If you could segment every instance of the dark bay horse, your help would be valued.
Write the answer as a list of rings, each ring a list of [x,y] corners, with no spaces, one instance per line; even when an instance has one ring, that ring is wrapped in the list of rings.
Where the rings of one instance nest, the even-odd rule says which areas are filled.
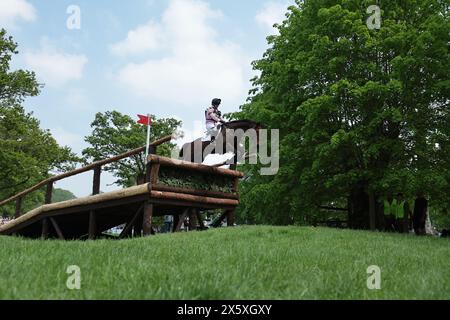
[[[262,127],[261,123],[249,120],[237,120],[222,124],[219,127],[219,133],[214,141],[204,141],[200,138],[183,146],[180,152],[180,158],[185,161],[200,163],[202,163],[209,154],[224,154],[231,150],[235,155],[235,161],[240,150],[239,145],[243,137],[239,133],[244,134],[247,138],[251,132],[256,139],[257,147],[259,144],[259,131]],[[234,168],[237,163],[233,163]]]

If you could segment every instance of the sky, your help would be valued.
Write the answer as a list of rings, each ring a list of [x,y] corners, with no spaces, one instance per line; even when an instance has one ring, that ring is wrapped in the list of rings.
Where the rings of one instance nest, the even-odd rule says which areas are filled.
[[[14,57],[11,68],[35,71],[40,83],[45,84],[40,95],[26,100],[24,104],[26,110],[40,120],[42,127],[50,130],[59,144],[68,146],[79,155],[87,145],[83,138],[91,133],[90,125],[96,113],[115,110],[134,117],[138,114],[152,113],[158,118],[173,117],[183,121],[184,138],[177,143],[201,137],[204,131],[204,110],[216,96],[223,99],[222,112],[236,112],[245,101],[251,88],[250,80],[255,74],[251,67],[251,62],[262,57],[268,47],[266,37],[277,32],[272,25],[282,21],[292,0],[94,0],[0,0],[0,28],[4,27],[19,45],[19,54]],[[71,190],[77,197],[90,195],[92,173],[58,182],[56,187]],[[114,190],[118,187],[111,185],[115,178],[105,173],[102,177],[102,191]]]

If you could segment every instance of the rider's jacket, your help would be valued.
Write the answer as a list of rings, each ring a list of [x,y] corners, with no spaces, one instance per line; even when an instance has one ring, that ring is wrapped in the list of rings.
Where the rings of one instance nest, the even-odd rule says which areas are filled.
[[[219,111],[212,107],[209,107],[205,112],[206,124],[214,124],[214,125],[222,121],[222,119],[218,113],[218,112]]]

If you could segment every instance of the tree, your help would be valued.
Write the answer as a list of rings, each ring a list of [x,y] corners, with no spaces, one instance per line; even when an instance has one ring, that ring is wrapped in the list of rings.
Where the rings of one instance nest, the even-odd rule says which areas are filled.
[[[20,104],[26,97],[33,96],[37,96],[39,93],[39,85],[36,79],[34,72],[21,70],[10,71],[10,63],[13,55],[18,53],[17,48],[18,44],[13,41],[12,37],[7,37],[5,29],[1,29],[0,32],[0,108]]]
[[[49,131],[41,129],[39,121],[30,114],[26,114],[22,107],[16,106],[14,107],[0,108],[0,198],[5,199],[25,189],[34,185],[50,176],[50,171],[57,171],[61,172],[69,170],[73,168],[78,159],[71,151],[69,147],[60,147]],[[25,198],[24,211],[27,211],[43,202],[44,191],[40,191],[32,194]],[[10,215],[14,211],[10,207],[6,209]]]
[[[424,190],[433,198],[448,196],[450,178],[449,171],[450,113],[448,112],[450,84],[447,73],[450,69],[448,0],[414,0],[382,2],[382,29],[368,30],[366,10],[374,1],[356,0],[304,0],[289,8],[286,20],[279,27],[280,35],[268,37],[270,46],[262,59],[254,62],[254,67],[261,74],[253,80],[254,87],[248,102],[235,117],[250,118],[260,121],[269,128],[280,129],[280,172],[275,177],[261,177],[256,174],[259,168],[249,168],[253,178],[243,186],[242,213],[246,219],[256,219],[251,206],[258,205],[258,219],[281,224],[310,222],[320,206],[341,206],[347,202],[351,226],[358,228],[369,228],[371,215],[374,222],[381,221],[375,217],[379,210],[380,200],[390,192],[403,192],[413,197],[416,191]]]
[[[106,159],[126,152],[141,147],[145,145],[147,128],[139,124],[129,116],[116,111],[97,113],[94,120],[91,125],[93,130],[91,135],[85,137],[85,141],[92,145],[82,151],[83,155],[86,162],[96,161]],[[130,157],[104,167],[105,171],[112,172],[117,179],[116,184],[126,187],[135,185],[138,177],[144,175],[145,171],[144,153]],[[181,126],[181,122],[172,118],[164,119],[157,119],[152,115],[151,141],[173,134]],[[168,143],[158,147],[157,152],[161,156],[170,156],[174,144]]]
[[[55,203],[70,200],[76,199],[77,197],[71,192],[67,190],[57,188],[53,190],[52,197],[52,202]]]
[[[41,129],[39,121],[30,113],[26,113],[20,104],[25,98],[39,94],[39,86],[33,72],[21,70],[10,72],[10,62],[13,55],[17,53],[17,44],[13,42],[12,37],[6,37],[6,31],[1,29],[0,34],[0,199],[5,199],[49,177],[51,171],[63,171],[73,168],[78,159],[68,147],[60,147],[48,130]],[[38,191],[26,197],[22,209],[26,211],[43,203],[44,191]],[[12,215],[14,203],[6,207],[0,208],[3,215]]]

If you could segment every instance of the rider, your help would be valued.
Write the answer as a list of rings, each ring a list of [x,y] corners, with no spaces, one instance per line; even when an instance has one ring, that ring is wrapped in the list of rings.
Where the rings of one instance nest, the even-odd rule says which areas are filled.
[[[216,136],[218,133],[218,124],[221,123],[225,123],[225,121],[222,117],[220,110],[219,112],[219,107],[221,103],[221,99],[216,98],[212,100],[212,105],[205,112],[206,123],[207,135],[210,136],[212,141],[214,141]]]

